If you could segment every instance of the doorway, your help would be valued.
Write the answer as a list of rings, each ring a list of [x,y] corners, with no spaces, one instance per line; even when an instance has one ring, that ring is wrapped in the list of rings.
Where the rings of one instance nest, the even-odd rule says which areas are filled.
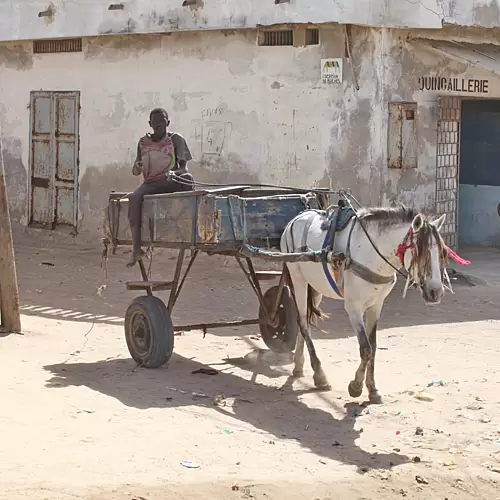
[[[462,100],[461,105],[459,198],[459,245],[488,246],[500,246],[500,100]]]
[[[78,216],[79,130],[80,95],[79,91],[62,92],[32,91],[30,101],[30,146],[29,225],[49,229],[54,229],[59,226],[72,226],[76,231]]]

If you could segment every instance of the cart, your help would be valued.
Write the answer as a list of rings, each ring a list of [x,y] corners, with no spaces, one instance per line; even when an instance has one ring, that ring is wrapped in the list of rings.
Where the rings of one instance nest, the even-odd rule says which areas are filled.
[[[152,280],[143,261],[138,262],[142,280],[126,282],[127,290],[144,293],[133,299],[125,314],[125,338],[131,357],[142,367],[157,368],[168,362],[173,352],[175,331],[203,330],[204,335],[208,329],[249,325],[259,325],[262,338],[268,348],[275,352],[290,352],[294,349],[298,331],[297,313],[285,263],[306,260],[319,261],[330,258],[320,252],[308,252],[284,254],[278,251],[281,236],[287,224],[302,211],[309,209],[324,209],[330,205],[329,192],[300,190],[258,188],[247,186],[234,186],[225,188],[146,196],[143,204],[142,227],[142,240],[145,247],[160,247],[178,250],[177,262],[171,280]],[[238,321],[218,322],[173,326],[172,312],[199,252],[235,257],[258,299],[258,318]],[[114,253],[119,245],[132,245],[127,213],[128,203],[127,194],[111,192],[105,214],[105,247]],[[254,264],[255,259],[280,263],[281,270],[257,270]],[[154,295],[156,291],[170,291],[167,304]],[[273,280],[278,283],[263,291],[262,282]],[[188,251],[192,253],[185,267],[185,258]]]

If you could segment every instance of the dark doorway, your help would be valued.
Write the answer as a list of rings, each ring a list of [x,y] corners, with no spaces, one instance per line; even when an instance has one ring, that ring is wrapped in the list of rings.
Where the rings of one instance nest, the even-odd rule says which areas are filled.
[[[500,100],[463,100],[461,110],[460,159],[459,186],[459,245],[492,246],[500,246]]]

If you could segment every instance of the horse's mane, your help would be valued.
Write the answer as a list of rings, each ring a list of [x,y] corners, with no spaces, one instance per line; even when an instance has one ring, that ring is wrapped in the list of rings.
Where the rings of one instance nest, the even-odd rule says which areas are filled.
[[[418,213],[414,208],[410,208],[401,204],[396,207],[385,207],[363,208],[358,211],[358,218],[365,221],[371,221],[384,223],[397,222],[411,223]],[[431,242],[431,237],[434,236],[439,249],[441,259],[446,262],[448,257],[447,248],[442,237],[437,229],[431,222],[431,218],[421,214],[422,218],[422,226],[415,240],[417,251],[417,255],[420,265],[427,265],[427,261],[429,257],[429,249]]]
[[[358,211],[358,218],[367,221],[375,221],[388,222],[392,221],[397,222],[412,222],[418,212],[414,208],[409,208],[401,204],[400,206],[394,207],[384,207],[362,208]]]

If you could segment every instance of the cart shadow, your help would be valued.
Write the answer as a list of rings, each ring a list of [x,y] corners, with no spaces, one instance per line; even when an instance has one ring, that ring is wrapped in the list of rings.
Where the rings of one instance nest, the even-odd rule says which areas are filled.
[[[293,390],[294,379],[289,377],[281,388],[265,386],[223,371],[214,376],[198,375],[191,373],[204,366],[196,361],[174,354],[167,368],[148,370],[137,368],[134,362],[128,359],[114,359],[88,363],[57,364],[43,367],[53,375],[45,385],[51,389],[71,386],[83,386],[119,400],[125,406],[140,409],[158,408],[163,409],[196,406],[202,406],[216,412],[238,420],[259,430],[247,429],[248,431],[270,433],[278,440],[291,440],[318,456],[357,467],[358,473],[365,473],[371,469],[387,469],[411,462],[407,456],[394,453],[369,453],[355,444],[362,431],[354,428],[356,420],[351,410],[332,400],[331,394],[308,390]],[[307,405],[301,398],[309,399],[313,396],[320,400],[314,402],[316,407]],[[339,419],[334,415],[343,415]]]

